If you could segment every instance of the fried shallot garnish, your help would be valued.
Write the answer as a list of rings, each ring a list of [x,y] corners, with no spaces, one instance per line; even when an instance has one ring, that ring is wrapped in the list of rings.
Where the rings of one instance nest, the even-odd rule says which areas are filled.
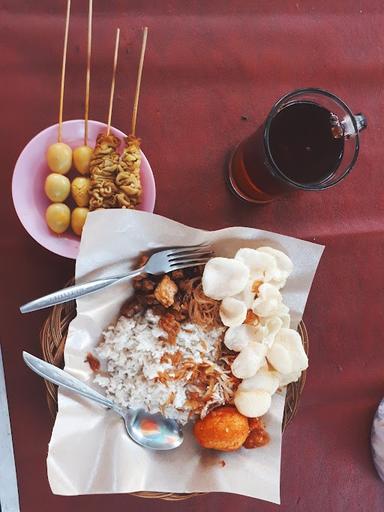
[[[172,314],[168,313],[159,319],[159,327],[165,331],[168,335],[167,342],[172,345],[176,345],[176,337],[180,330],[180,325]]]

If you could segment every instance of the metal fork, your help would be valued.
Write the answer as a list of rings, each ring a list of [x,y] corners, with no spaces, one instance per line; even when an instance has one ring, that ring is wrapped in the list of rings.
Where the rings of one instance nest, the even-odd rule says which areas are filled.
[[[213,254],[211,247],[207,245],[194,245],[194,246],[174,248],[164,250],[154,253],[142,267],[131,271],[123,275],[103,278],[80,284],[71,286],[36,299],[21,306],[19,311],[26,313],[47,308],[54,305],[64,303],[95,292],[123,280],[129,279],[144,273],[155,275],[166,273],[199,265],[205,264]]]

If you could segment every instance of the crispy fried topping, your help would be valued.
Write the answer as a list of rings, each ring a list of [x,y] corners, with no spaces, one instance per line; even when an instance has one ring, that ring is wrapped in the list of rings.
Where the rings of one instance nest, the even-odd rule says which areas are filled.
[[[167,342],[172,345],[176,345],[176,337],[180,330],[180,325],[172,314],[168,313],[159,319],[159,327],[165,331],[168,335]]]
[[[178,290],[176,283],[170,279],[169,275],[164,275],[164,276],[156,288],[154,294],[155,297],[158,302],[165,307],[168,308],[174,304],[175,300],[175,296]]]

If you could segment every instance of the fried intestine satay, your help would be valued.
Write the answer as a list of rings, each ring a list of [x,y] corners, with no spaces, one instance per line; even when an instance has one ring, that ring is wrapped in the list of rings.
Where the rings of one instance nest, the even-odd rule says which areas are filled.
[[[115,183],[119,190],[116,197],[118,207],[127,208],[135,208],[140,202],[142,192],[142,188],[140,176],[141,154],[140,151],[140,139],[133,135],[126,136],[126,146],[121,156],[118,172],[116,176]]]
[[[98,134],[96,145],[90,163],[90,199],[89,206],[91,211],[101,208],[112,208],[121,206],[116,202],[116,196],[118,192],[118,188],[115,182],[117,174],[119,171],[119,164],[120,156],[117,150],[120,144],[120,139],[113,135]]]

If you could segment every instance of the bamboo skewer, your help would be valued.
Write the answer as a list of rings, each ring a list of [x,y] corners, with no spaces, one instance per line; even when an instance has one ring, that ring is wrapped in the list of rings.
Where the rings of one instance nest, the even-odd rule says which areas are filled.
[[[132,114],[131,127],[131,135],[135,135],[137,119],[138,106],[141,84],[144,60],[146,48],[148,31],[148,27],[144,27],[143,34],[141,53],[140,58],[137,79],[136,88],[134,102]]]
[[[64,45],[63,51],[62,70],[61,74],[60,97],[59,115],[58,134],[58,142],[62,142],[62,131],[63,109],[65,82],[66,61],[67,55],[68,38],[69,26],[70,12],[71,4],[71,0],[67,0],[66,22],[65,26]]]
[[[90,86],[90,70],[91,60],[92,38],[92,22],[93,4],[93,0],[89,0],[88,23],[87,53],[87,65],[86,78],[85,101],[84,126],[84,146],[88,146],[88,130],[89,108]]]
[[[87,42],[87,56],[85,90],[85,100],[84,123],[84,144],[75,148],[73,151],[73,162],[75,167],[80,174],[84,175],[88,174],[90,161],[93,152],[92,148],[88,146],[88,142],[89,110],[90,84],[90,76],[92,40],[92,24],[93,0],[89,0],[88,19]]]
[[[131,133],[125,139],[125,147],[121,156],[120,163],[115,181],[119,189],[117,196],[118,206],[124,208],[135,208],[140,204],[142,193],[142,186],[140,172],[141,162],[140,139],[135,136],[141,83],[145,53],[147,40],[148,29],[146,26],[143,31],[143,37],[137,77],[136,88],[132,114],[131,127]]]
[[[118,27],[116,34],[111,86],[108,115],[107,130],[106,135],[99,134],[96,141],[96,145],[90,161],[90,183],[89,194],[90,198],[89,207],[91,211],[101,208],[113,208],[116,204],[116,198],[115,193],[117,189],[115,182],[115,177],[118,171],[120,156],[116,149],[120,144],[120,140],[116,137],[110,134],[114,95],[119,46],[120,30]]]
[[[117,64],[118,58],[119,45],[120,31],[119,27],[116,32],[115,48],[114,53],[113,69],[110,96],[108,116],[107,129],[107,135],[109,135],[111,126],[112,114],[114,96],[115,84]]]

